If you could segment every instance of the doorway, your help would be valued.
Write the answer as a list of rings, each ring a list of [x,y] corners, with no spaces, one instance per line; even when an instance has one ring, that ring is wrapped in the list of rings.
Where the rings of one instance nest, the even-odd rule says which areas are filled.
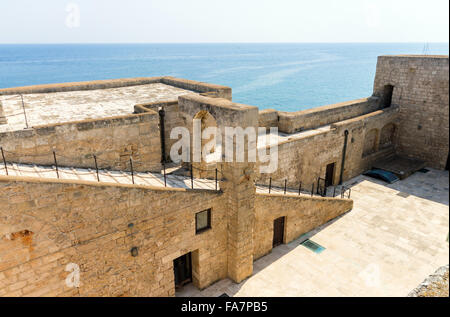
[[[185,285],[192,282],[192,258],[191,253],[188,253],[178,258],[173,261],[175,286],[175,289],[179,289]]]
[[[274,248],[284,243],[284,233],[285,221],[285,217],[280,217],[282,218],[275,219],[274,222],[274,227],[273,244],[273,248]]]
[[[333,185],[334,181],[335,165],[337,163],[332,163],[327,165],[326,169],[325,186],[328,187]]]
[[[384,86],[383,97],[383,104],[384,108],[386,108],[390,107],[392,103],[392,99],[393,95],[394,86],[390,85],[386,85]]]

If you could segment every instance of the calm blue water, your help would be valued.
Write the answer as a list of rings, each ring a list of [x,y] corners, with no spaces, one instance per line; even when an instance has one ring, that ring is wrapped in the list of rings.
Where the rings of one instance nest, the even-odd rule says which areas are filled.
[[[388,54],[423,54],[425,44],[130,44],[102,45],[0,45],[0,88],[39,84],[130,77],[169,75],[184,78],[226,85],[233,88],[233,101],[258,106],[262,109],[267,108],[289,111],[294,111],[364,97],[371,95],[376,66],[377,56]],[[445,44],[429,44],[428,54],[449,54],[449,45]]]

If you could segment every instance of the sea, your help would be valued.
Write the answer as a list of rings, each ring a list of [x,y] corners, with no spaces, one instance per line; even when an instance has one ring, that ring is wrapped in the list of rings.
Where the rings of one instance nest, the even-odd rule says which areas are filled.
[[[233,102],[257,106],[261,109],[274,109],[282,111],[297,111],[324,105],[370,96],[372,92],[377,60],[377,56],[395,54],[449,54],[449,43],[281,43],[247,44],[237,43],[235,44],[60,44],[0,45],[0,88],[52,83],[136,77],[171,76],[224,85],[233,88]]]

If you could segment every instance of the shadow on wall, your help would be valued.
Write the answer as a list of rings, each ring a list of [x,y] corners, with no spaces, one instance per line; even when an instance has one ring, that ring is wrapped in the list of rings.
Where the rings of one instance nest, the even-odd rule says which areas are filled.
[[[337,221],[344,217],[352,211],[349,211],[337,217],[294,240],[287,244],[283,244],[272,249],[270,253],[260,258],[253,263],[253,276],[261,272],[275,262],[281,259],[288,254],[298,248],[305,248],[302,244],[304,241],[311,238]],[[205,294],[197,289],[191,284],[186,286],[175,295],[178,297],[188,297],[201,295],[202,296],[218,297],[225,294],[231,297],[235,296],[251,277],[250,277],[238,284],[233,282],[228,278],[219,281],[211,285],[205,290]]]

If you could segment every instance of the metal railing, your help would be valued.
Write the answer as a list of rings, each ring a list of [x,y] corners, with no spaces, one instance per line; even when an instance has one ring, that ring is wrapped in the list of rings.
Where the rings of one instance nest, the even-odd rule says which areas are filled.
[[[287,178],[285,179],[275,181],[271,176],[268,181],[264,182],[260,181],[255,181],[255,185],[259,188],[265,190],[270,194],[276,193],[281,194],[287,195],[288,194],[292,195],[294,194],[299,196],[302,195],[307,195],[312,197],[316,195],[323,197],[328,197],[333,198],[338,197],[343,198],[350,199],[351,195],[351,188],[339,185],[335,186],[325,186],[325,179],[319,177],[316,183],[309,184],[305,184],[301,181],[298,182],[298,187],[289,187]]]
[[[100,169],[105,172],[111,172],[116,171],[124,173],[130,173],[132,184],[136,184],[135,179],[136,173],[143,173],[160,174],[162,175],[164,187],[168,187],[168,181],[170,176],[172,180],[182,181],[186,179],[190,179],[190,188],[195,190],[195,183],[204,183],[208,180],[208,185],[211,184],[209,179],[194,177],[194,171],[205,172],[209,172],[214,174],[214,191],[220,191],[219,182],[223,174],[217,168],[211,169],[202,169],[189,164],[189,176],[183,179],[179,179],[179,175],[175,172],[167,173],[167,163],[158,163],[153,165],[143,162],[135,161],[132,155],[129,156],[128,162],[123,160],[117,161],[111,161],[100,159],[97,155],[93,154],[92,159],[93,166],[95,169],[95,174],[97,182],[101,182],[101,175],[98,163],[102,163],[106,168]],[[70,162],[76,159],[59,154],[55,150],[48,154],[28,154],[24,155],[5,150],[3,147],[0,147],[1,157],[3,165],[6,175],[10,175],[10,170],[15,170],[14,167],[8,166],[8,163],[35,165],[44,167],[51,166],[55,173],[57,178],[61,179],[60,170],[61,165],[60,163],[61,159],[65,159]],[[43,158],[47,158],[47,162],[52,161],[53,165],[30,162],[30,158]],[[13,160],[8,160],[8,156],[13,157],[26,157],[26,163],[21,163],[22,159],[17,162]],[[71,164],[68,166],[64,165],[64,167],[74,168],[89,169],[93,167],[80,166],[74,166],[78,164]],[[125,168],[120,170],[109,168],[112,166],[125,166]],[[136,167],[144,168],[136,172]],[[67,171],[63,173],[71,173]],[[160,172],[155,172],[156,169]]]

